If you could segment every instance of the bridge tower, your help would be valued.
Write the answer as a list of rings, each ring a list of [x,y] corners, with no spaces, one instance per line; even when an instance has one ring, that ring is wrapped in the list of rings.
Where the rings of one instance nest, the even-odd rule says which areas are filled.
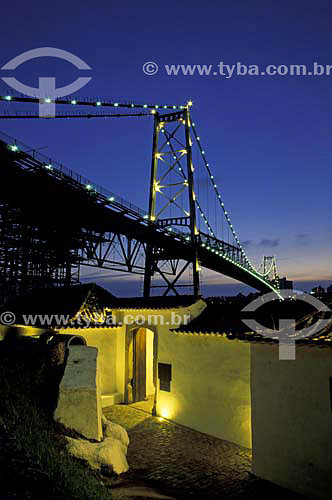
[[[149,297],[153,288],[161,288],[164,296],[172,293],[179,296],[178,287],[184,287],[191,288],[191,292],[197,297],[200,293],[199,276],[200,268],[198,258],[198,232],[196,224],[195,196],[194,185],[194,168],[192,158],[192,142],[190,132],[191,125],[189,108],[191,101],[182,110],[165,114],[154,112],[154,127],[148,217],[149,223],[154,230],[167,227],[171,239],[173,235],[173,228],[180,229],[188,243],[188,249],[184,255],[182,248],[177,252],[151,245],[146,246],[146,254],[144,284],[144,296]],[[180,283],[180,278],[187,277],[186,284]],[[154,284],[152,280],[153,275],[157,278],[158,284]]]

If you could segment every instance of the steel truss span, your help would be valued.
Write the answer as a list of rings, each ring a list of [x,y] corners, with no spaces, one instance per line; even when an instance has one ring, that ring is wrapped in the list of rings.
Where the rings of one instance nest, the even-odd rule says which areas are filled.
[[[190,116],[190,101],[186,106],[122,104],[102,101],[99,106],[132,107],[150,108],[149,116],[154,118],[153,146],[151,167],[149,209],[145,211],[37,152],[3,133],[0,138],[0,303],[19,293],[43,286],[59,286],[79,282],[81,265],[144,275],[144,294],[147,298],[156,290],[158,294],[178,294],[184,290],[197,296],[200,294],[200,271],[203,267],[231,277],[263,292],[273,291],[279,295],[278,277],[274,257],[265,257],[259,270],[253,266],[246,254],[235,231],[210,168],[195,125]],[[215,221],[195,187],[199,167],[203,170],[211,186],[215,200]],[[93,103],[66,100],[63,104],[93,105]],[[194,164],[193,149],[196,144],[197,148]],[[131,116],[146,116],[146,113],[138,113]],[[99,112],[94,115],[89,113],[89,117],[101,116]],[[83,114],[68,117],[88,117]],[[27,102],[19,97],[18,102]],[[198,165],[197,153],[201,159]]]
[[[168,221],[152,225],[142,210],[138,211],[133,205],[105,192],[101,193],[73,172],[58,168],[19,149],[12,150],[13,142],[0,141],[0,278],[1,302],[15,295],[36,287],[68,284],[78,282],[80,266],[85,265],[113,270],[142,274],[146,272],[146,252],[153,252],[154,272],[159,272],[166,285],[163,293],[178,292],[178,280],[191,261],[187,256],[192,254],[192,246],[185,232],[169,231]],[[197,239],[197,257],[201,265],[235,278],[263,291],[272,290],[272,284],[266,279],[248,271],[239,248],[200,232]]]

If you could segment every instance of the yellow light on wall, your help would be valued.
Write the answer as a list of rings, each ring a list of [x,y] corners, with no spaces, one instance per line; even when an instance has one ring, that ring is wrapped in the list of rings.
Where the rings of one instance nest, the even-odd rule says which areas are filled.
[[[170,412],[168,407],[164,406],[160,409],[160,415],[162,418],[166,418],[166,419],[170,418]]]

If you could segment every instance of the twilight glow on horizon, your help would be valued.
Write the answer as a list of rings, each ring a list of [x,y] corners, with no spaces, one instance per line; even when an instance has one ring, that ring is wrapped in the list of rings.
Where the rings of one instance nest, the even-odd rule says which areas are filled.
[[[332,7],[328,2],[320,2],[319,10],[313,2],[266,2],[260,1],[210,2],[208,10],[201,2],[190,1],[161,3],[125,1],[120,5],[98,0],[89,9],[58,1],[56,10],[43,9],[42,1],[20,6],[20,16],[15,16],[13,3],[2,6],[3,18],[15,20],[15,38],[10,23],[2,25],[1,66],[22,52],[38,47],[58,47],[76,54],[92,68],[92,80],[79,93],[83,96],[107,97],[112,99],[181,104],[193,99],[192,116],[197,124],[210,164],[235,228],[250,258],[258,265],[263,255],[276,255],[279,275],[295,281],[332,281],[331,257],[332,245],[331,200],[332,173],[331,169],[332,153],[331,146],[332,76],[246,75],[168,75],[164,65],[212,65],[217,68],[219,63],[266,66],[299,64],[312,67],[315,62],[324,65],[332,64],[332,50],[330,40],[330,18]],[[42,152],[143,208],[147,208],[152,144],[152,119],[112,120],[2,121],[1,130],[36,148],[45,148]],[[65,61],[42,59],[22,64],[15,74],[27,85],[37,86],[37,77],[56,75],[58,87],[66,85],[78,76],[78,71]],[[213,286],[234,281],[204,270],[202,283]],[[147,61],[155,61],[160,69],[156,75],[147,75],[141,69]],[[131,277],[119,274],[114,280],[131,282]],[[27,32],[25,11],[33,21]],[[99,273],[91,271],[86,274],[92,278]]]

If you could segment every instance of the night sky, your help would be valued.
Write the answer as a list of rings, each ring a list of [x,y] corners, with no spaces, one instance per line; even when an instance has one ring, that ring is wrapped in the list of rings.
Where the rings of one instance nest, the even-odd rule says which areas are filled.
[[[270,76],[168,76],[163,65],[178,64],[219,64],[273,65],[307,64],[310,70],[315,62],[324,65],[332,64],[332,7],[329,1],[211,1],[102,1],[89,2],[6,2],[1,8],[1,34],[0,67],[24,51],[40,47],[57,47],[71,52],[83,59],[91,68],[92,80],[76,95],[161,104],[184,104],[190,97],[194,102],[192,115],[233,223],[250,256],[257,263],[263,255],[277,255],[279,274],[296,281],[298,288],[306,287],[303,282],[332,282],[331,260],[332,240],[331,205],[331,146],[332,76]],[[149,117],[106,120],[2,121],[1,130],[36,148],[45,148],[42,152],[72,168],[143,208],[147,208],[152,131],[152,121]],[[26,84],[37,87],[39,76],[56,76],[58,86],[67,85],[83,74],[67,62],[47,57],[24,63],[13,75]],[[204,289],[207,294],[227,293],[222,285],[230,279],[204,272]],[[132,281],[129,275],[117,276],[107,285],[117,293],[127,293],[126,280]],[[158,73],[152,76],[143,74],[142,67],[146,61],[155,61],[159,67]],[[24,110],[13,104],[5,104],[4,110]],[[0,81],[1,94],[6,93],[7,85]],[[2,71],[0,76],[11,76],[12,72]],[[98,274],[90,269],[89,280]]]

